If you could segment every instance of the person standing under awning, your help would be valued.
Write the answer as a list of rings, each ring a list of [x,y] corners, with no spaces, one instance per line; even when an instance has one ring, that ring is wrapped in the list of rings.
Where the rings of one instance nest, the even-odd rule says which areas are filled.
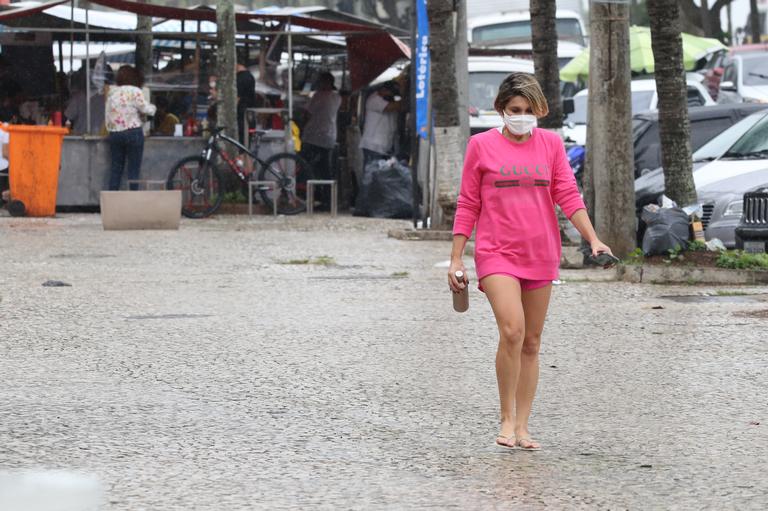
[[[321,179],[332,179],[331,166],[332,153],[337,141],[337,115],[342,100],[336,89],[333,75],[329,72],[319,73],[315,86],[315,91],[306,108],[309,117],[302,132],[302,155],[314,171],[314,177]],[[318,191],[318,197],[321,202],[321,209],[328,208],[330,204],[330,190],[326,187],[320,187]]]
[[[372,93],[366,101],[365,119],[360,146],[363,150],[364,162],[364,168],[372,161],[389,158],[392,153],[397,125],[398,112],[403,108],[404,103],[394,98],[399,93],[397,83],[390,81],[381,85],[376,92]]]

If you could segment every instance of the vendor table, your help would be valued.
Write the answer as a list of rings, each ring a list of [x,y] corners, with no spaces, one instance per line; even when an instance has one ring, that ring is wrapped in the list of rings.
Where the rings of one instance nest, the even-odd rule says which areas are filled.
[[[57,199],[57,206],[98,206],[100,193],[108,188],[110,161],[110,153],[108,141],[105,137],[81,136],[66,136],[63,142]],[[183,157],[199,154],[205,144],[205,139],[198,137],[146,137],[140,179],[147,180],[166,180],[174,164]],[[124,175],[123,188],[128,175]]]

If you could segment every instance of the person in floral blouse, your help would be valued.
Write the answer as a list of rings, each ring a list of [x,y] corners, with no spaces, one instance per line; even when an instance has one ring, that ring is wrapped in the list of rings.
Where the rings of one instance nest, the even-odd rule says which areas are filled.
[[[119,69],[116,76],[116,86],[110,86],[107,95],[106,104],[105,121],[111,152],[111,162],[109,186],[109,190],[119,190],[123,173],[127,167],[127,180],[138,180],[143,155],[144,139],[142,128],[144,115],[153,115],[156,110],[155,106],[146,101],[141,88],[143,84],[143,76],[135,67],[126,65]],[[130,189],[137,189],[135,183]]]

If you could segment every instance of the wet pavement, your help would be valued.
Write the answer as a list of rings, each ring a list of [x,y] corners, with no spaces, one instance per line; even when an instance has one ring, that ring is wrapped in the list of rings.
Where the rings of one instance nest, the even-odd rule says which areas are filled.
[[[230,217],[184,222],[178,232],[103,232],[98,215],[64,215],[55,219],[0,219],[0,470],[41,467],[76,470],[99,476],[105,487],[104,510],[277,509],[765,509],[768,504],[768,417],[766,391],[768,384],[768,288],[722,288],[583,281],[585,273],[564,271],[562,285],[556,286],[543,341],[541,382],[531,426],[544,448],[541,452],[504,451],[492,446],[497,424],[497,398],[493,363],[497,330],[482,294],[473,289],[468,314],[453,313],[443,269],[434,266],[448,258],[449,244],[387,239],[387,229],[407,227],[407,222],[341,217]],[[674,299],[680,296],[719,296],[724,299]],[[49,281],[71,285],[43,287]]]

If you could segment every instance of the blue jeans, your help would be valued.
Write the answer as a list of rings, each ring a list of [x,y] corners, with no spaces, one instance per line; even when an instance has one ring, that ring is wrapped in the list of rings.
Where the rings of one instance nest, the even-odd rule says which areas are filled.
[[[108,138],[111,151],[111,164],[110,171],[109,190],[115,191],[120,189],[123,172],[127,167],[127,180],[138,180],[143,155],[144,139],[142,128],[136,128],[123,131],[115,132],[110,132]],[[139,185],[131,183],[130,190],[137,190]]]

